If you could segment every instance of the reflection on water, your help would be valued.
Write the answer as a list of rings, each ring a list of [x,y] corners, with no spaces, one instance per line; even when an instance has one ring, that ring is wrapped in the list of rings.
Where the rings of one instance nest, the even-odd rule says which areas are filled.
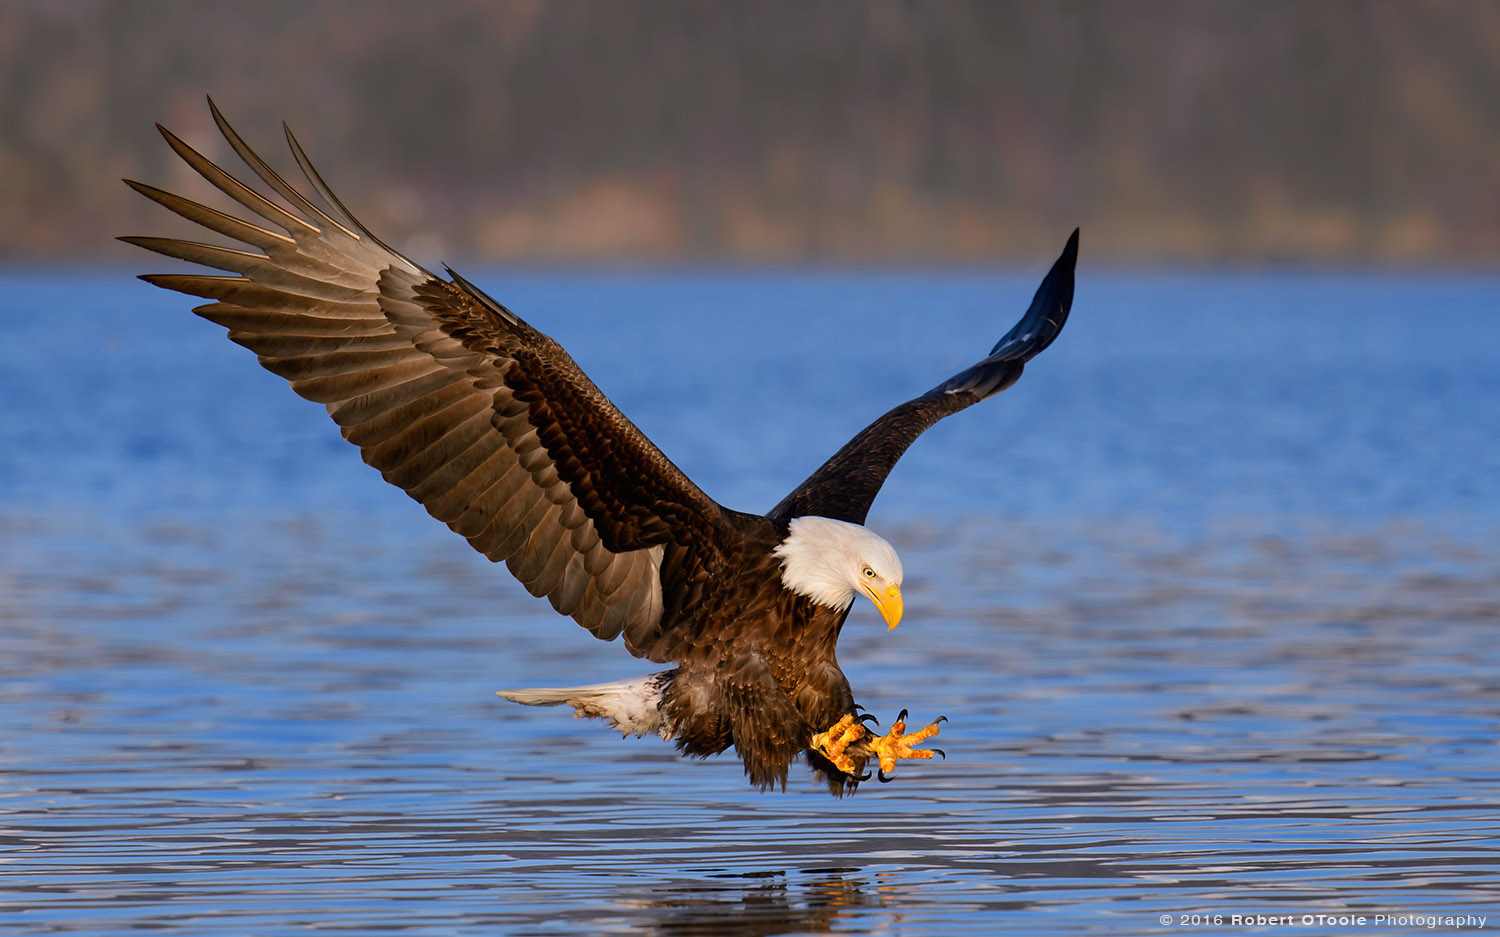
[[[839,919],[856,913],[870,929],[885,929],[900,918],[888,907],[880,913],[896,890],[891,884],[883,887],[865,880],[856,869],[810,869],[799,875],[774,872],[721,873],[711,876],[723,882],[688,888],[652,888],[640,897],[621,895],[617,901],[622,908],[650,911],[657,933],[681,935],[729,935],[743,937],[792,933],[829,933]]]
[[[1198,280],[1083,283],[1071,332],[984,418],[937,427],[899,468],[872,519],[904,555],[908,621],[887,633],[868,608],[853,617],[839,653],[863,703],[878,713],[946,714],[944,763],[903,765],[895,781],[836,802],[802,776],[783,794],[752,793],[733,759],[685,763],[658,740],[625,740],[557,711],[504,705],[494,689],[632,677],[644,667],[560,619],[364,469],[323,418],[166,299],[159,309],[107,282],[0,290],[48,310],[89,297],[101,356],[71,382],[49,379],[41,315],[0,315],[0,396],[37,402],[0,421],[0,903],[6,933],[457,934],[1153,933],[1254,928],[1161,926],[1161,915],[1489,914],[1500,891],[1500,550],[1497,344],[1483,284],[1386,283],[1345,298],[1348,281],[1273,280],[1228,289]],[[749,366],[711,363],[714,380],[617,369],[603,382],[712,491],[737,505],[772,504],[809,464],[807,432],[841,443],[851,398],[881,400],[963,363],[946,344],[904,373],[866,371],[872,348],[818,357],[819,310],[859,279],[775,279],[725,290],[713,277],[521,284],[575,315],[596,292],[619,302],[563,337],[589,367],[648,352],[662,330],[605,331],[609,317],[730,306],[704,356],[728,341]],[[1005,279],[892,278],[856,296],[861,319],[886,322],[914,348],[968,329],[967,318],[907,317],[916,297],[985,317]],[[810,322],[812,350],[757,345],[747,324],[778,316]],[[1440,296],[1430,340],[1412,345],[1405,317]],[[807,418],[757,423],[744,401]],[[1181,315],[1210,297],[1222,319]]]

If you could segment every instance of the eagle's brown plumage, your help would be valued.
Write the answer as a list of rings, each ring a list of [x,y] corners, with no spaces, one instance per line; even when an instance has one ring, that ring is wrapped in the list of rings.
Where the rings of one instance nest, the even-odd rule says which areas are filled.
[[[887,474],[906,447],[931,424],[1014,383],[1024,363],[1056,337],[1071,303],[1076,231],[1020,324],[980,363],[875,421],[765,517],[729,510],[703,493],[604,396],[558,344],[449,269],[447,279],[424,269],[370,234],[328,189],[288,130],[287,141],[307,181],[328,205],[321,208],[284,180],[245,144],[210,101],[213,118],[234,151],[280,202],[245,185],[160,126],[167,143],[200,175],[266,223],[254,223],[129,179],[130,187],[185,218],[243,245],[231,249],[173,238],[127,237],[129,243],[234,275],[163,274],[142,277],[157,285],[213,300],[193,311],[221,325],[300,395],[323,405],[366,461],[493,561],[503,561],[526,588],[603,640],[620,636],[632,655],[678,666],[658,679],[660,720],[684,752],[702,757],[736,747],[753,784],[785,784],[788,767],[813,736],[856,707],[833,651],[849,606],[833,607],[785,587],[778,550],[795,518],[814,515],[860,524]],[[858,780],[809,751],[836,793],[853,788]]]

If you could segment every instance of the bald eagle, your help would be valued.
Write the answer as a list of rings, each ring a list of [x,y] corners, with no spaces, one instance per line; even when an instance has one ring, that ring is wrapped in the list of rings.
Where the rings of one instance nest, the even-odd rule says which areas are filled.
[[[508,690],[499,695],[527,705],[566,704],[632,735],[657,734],[697,758],[736,748],[750,782],[763,789],[786,784],[789,765],[801,754],[837,796],[853,791],[877,762],[882,781],[901,759],[933,756],[916,745],[938,733],[937,723],[907,734],[904,712],[883,736],[870,729],[835,658],[835,644],[855,599],[868,598],[893,629],[903,615],[902,564],[892,545],[863,526],[869,507],[894,464],[915,438],[936,421],[1009,388],[1061,331],[1072,303],[1078,234],[1075,230],[1020,321],[979,362],[877,418],[766,514],[742,513],[710,499],[610,402],[557,343],[450,269],[438,276],[387,246],[360,223],[324,183],[288,129],[286,142],[321,206],[295,188],[251,150],[209,101],[213,119],[229,144],[266,189],[251,188],[158,125],[168,144],[193,170],[261,220],[249,221],[145,184],[125,179],[129,187],[190,221],[239,243],[232,248],[173,238],[125,237],[128,243],[233,275],[152,274],[142,280],[213,301],[192,311],[221,326],[302,397],[322,404],[365,461],[492,561],[503,561],[526,589],[606,642],[620,636],[631,655],[673,667],[633,680],[568,688]]]

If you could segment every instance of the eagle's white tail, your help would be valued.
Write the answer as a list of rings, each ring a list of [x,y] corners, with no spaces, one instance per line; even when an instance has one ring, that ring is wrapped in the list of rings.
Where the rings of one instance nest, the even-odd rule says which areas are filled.
[[[562,688],[532,688],[497,691],[500,697],[520,704],[541,706],[566,704],[574,708],[576,718],[602,718],[625,735],[655,733],[668,740],[676,734],[661,709],[662,692],[674,672],[668,671],[632,679],[593,685]]]

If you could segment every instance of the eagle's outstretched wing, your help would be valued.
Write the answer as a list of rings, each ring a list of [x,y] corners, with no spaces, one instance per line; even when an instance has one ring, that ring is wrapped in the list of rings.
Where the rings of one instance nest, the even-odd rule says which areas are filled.
[[[183,274],[143,276],[155,285],[215,300],[193,311],[229,329],[230,339],[256,352],[263,367],[287,379],[299,395],[325,405],[346,439],[358,446],[366,461],[493,561],[503,560],[527,589],[604,640],[623,634],[631,653],[644,653],[661,630],[663,607],[718,561],[712,535],[724,522],[725,512],[678,469],[602,394],[559,345],[450,270],[451,280],[434,275],[383,244],[363,227],[324,184],[288,130],[287,139],[306,179],[328,204],[326,212],[286,182],[244,143],[209,101],[215,122],[236,153],[284,203],[256,192],[159,126],[169,145],[200,175],[271,226],[264,227],[129,179],[130,187],[187,219],[239,242],[247,251],[170,238],[130,237],[121,239],[156,252],[236,274],[232,277]]]
[[[861,524],[890,471],[912,442],[935,422],[1009,388],[1020,377],[1025,363],[1043,350],[1057,337],[1066,321],[1073,298],[1079,232],[1075,229],[1061,254],[1038,289],[1026,314],[991,350],[988,356],[921,396],[895,407],[865,428],[768,513],[767,517],[782,518],[815,515]]]

